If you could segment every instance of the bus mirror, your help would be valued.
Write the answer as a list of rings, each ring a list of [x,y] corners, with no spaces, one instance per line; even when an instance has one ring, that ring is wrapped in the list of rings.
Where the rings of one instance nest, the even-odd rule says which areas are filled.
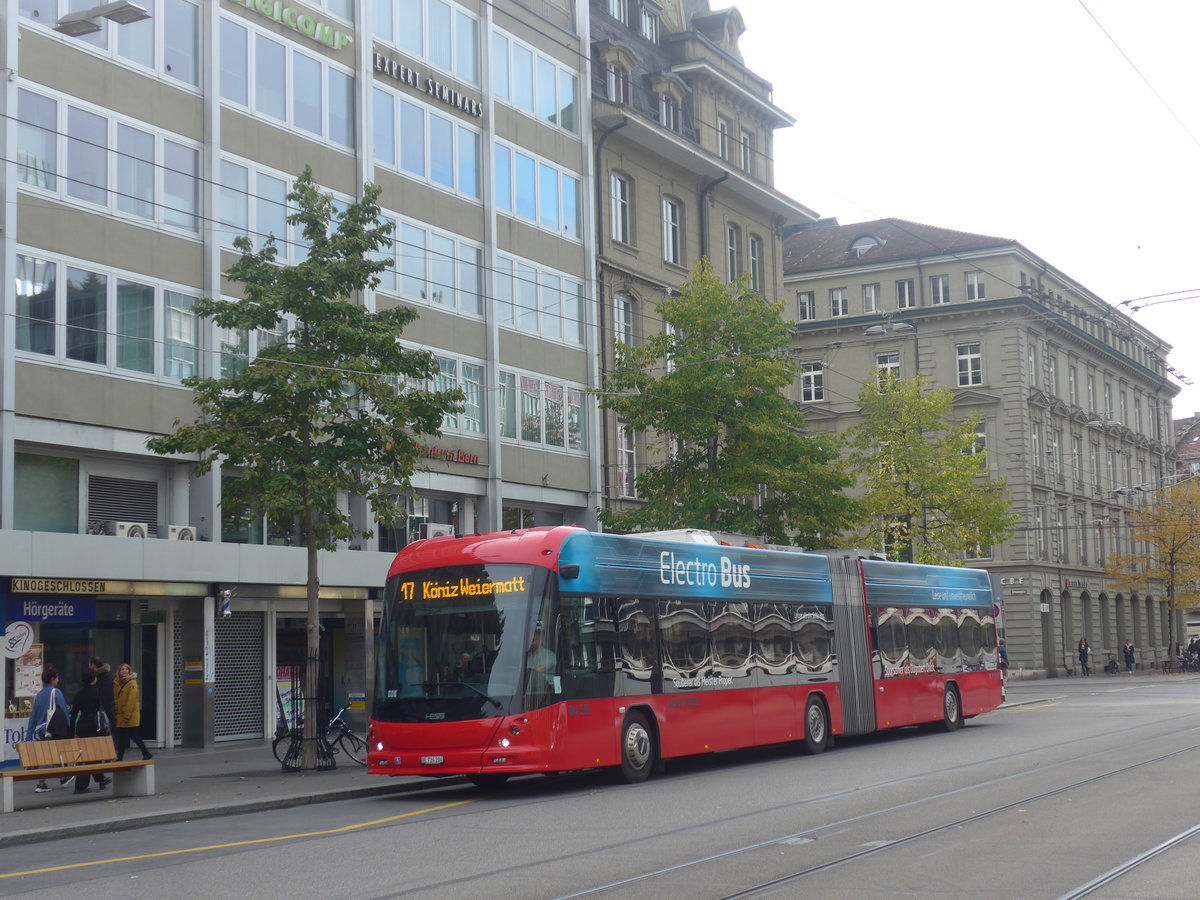
[[[579,577],[580,568],[578,564],[569,564],[559,567],[559,576],[566,579],[574,579]]]

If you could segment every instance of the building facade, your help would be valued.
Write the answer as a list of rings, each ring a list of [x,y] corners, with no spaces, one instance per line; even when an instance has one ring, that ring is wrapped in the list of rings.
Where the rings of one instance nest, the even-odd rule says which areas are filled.
[[[22,634],[21,653],[3,671],[7,745],[19,737],[35,667],[52,662],[70,696],[91,653],[141,672],[144,737],[165,746],[269,735],[304,657],[304,557],[291,528],[222,503],[222,486],[236,471],[194,476],[190,460],[149,454],[145,440],[195,416],[183,378],[241,367],[277,335],[220,332],[191,312],[197,297],[239,295],[222,274],[235,259],[234,237],[275,238],[282,263],[303,259],[304,243],[287,222],[287,194],[297,173],[310,164],[317,182],[345,203],[357,197],[364,182],[377,182],[394,241],[379,288],[356,299],[374,309],[409,303],[421,312],[402,340],[438,358],[437,387],[461,387],[467,404],[424,453],[405,521],[376,523],[357,497],[343,502],[376,537],[322,555],[322,699],[336,707],[368,694],[376,600],[394,551],[423,535],[544,524],[594,524],[601,491],[595,402],[598,350],[595,313],[588,12],[581,0],[319,0],[294,4],[142,0],[147,19],[118,4],[92,20],[64,0],[4,0],[4,136],[0,401],[0,580],[8,625]]]
[[[997,546],[981,547],[968,563],[990,569],[1002,585],[1003,629],[1014,669],[1053,676],[1078,671],[1077,642],[1086,636],[1098,668],[1130,638],[1143,668],[1160,666],[1182,634],[1182,613],[1169,610],[1156,583],[1129,594],[1115,590],[1102,569],[1108,554],[1148,552],[1129,539],[1128,514],[1156,488],[1168,483],[1176,470],[1170,401],[1179,390],[1168,379],[1167,344],[1017,242],[892,219],[848,225],[825,220],[789,235],[784,242],[785,280],[796,323],[796,351],[802,367],[798,396],[812,428],[837,433],[858,422],[859,389],[886,373],[909,379],[918,374],[953,392],[955,414],[982,417],[978,446],[987,446],[987,476],[1005,479],[1019,518],[1013,536]]]
[[[815,221],[814,212],[774,190],[773,132],[795,121],[772,103],[771,85],[748,69],[737,44],[744,27],[737,9],[709,10],[707,3],[677,0],[591,0],[592,124],[595,159],[595,217],[601,386],[613,363],[614,345],[639,343],[664,328],[657,303],[685,282],[699,258],[708,257],[717,275],[729,281],[748,276],[751,288],[771,300],[781,299],[783,288],[782,234],[785,228]],[[633,432],[609,412],[602,417],[602,490],[604,507],[621,510],[639,502],[635,480],[641,467],[660,457],[664,449],[654,435]]]

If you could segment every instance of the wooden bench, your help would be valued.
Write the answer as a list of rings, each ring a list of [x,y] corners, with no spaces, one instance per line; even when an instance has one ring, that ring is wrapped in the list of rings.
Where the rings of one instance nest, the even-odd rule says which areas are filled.
[[[112,796],[152,796],[155,791],[153,760],[118,761],[112,736],[102,736],[19,743],[15,744],[21,768],[0,770],[0,812],[12,812],[14,808],[14,782],[21,781],[59,779],[77,775],[112,775]]]

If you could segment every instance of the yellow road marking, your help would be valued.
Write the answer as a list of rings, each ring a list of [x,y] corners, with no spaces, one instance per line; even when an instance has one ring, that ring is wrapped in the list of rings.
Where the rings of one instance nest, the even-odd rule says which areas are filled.
[[[0,873],[1,879],[64,871],[75,869],[160,858],[172,856],[287,841],[306,838],[335,835],[392,822],[415,816],[441,811],[475,802],[483,798],[479,797],[370,821],[353,824],[331,829],[188,848],[109,859],[63,865],[10,873]]]

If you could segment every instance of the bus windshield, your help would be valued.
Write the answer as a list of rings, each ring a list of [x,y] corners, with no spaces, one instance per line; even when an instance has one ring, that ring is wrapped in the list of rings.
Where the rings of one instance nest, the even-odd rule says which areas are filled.
[[[406,722],[458,721],[491,717],[506,713],[521,690],[526,629],[532,598],[540,597],[546,572],[526,565],[479,564],[435,568],[395,575],[387,583],[378,651],[374,717],[377,721]]]

